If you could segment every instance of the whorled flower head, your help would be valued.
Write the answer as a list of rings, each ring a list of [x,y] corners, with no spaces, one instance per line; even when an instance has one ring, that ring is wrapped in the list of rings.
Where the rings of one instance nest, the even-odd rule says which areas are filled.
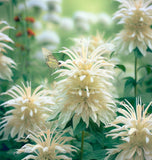
[[[89,37],[89,41],[90,41],[88,48],[89,52],[93,52],[93,50],[94,50],[98,47],[102,45],[104,45],[104,46],[107,51],[107,53],[112,53],[110,52],[114,51],[115,45],[110,42],[108,41],[110,40],[105,40],[104,38],[104,34],[100,34],[98,31],[95,36],[93,36]],[[81,39],[79,38],[74,38],[74,42],[76,43],[76,46],[81,46],[82,37]],[[88,40],[87,38],[83,38],[83,41],[87,41],[85,43],[89,42],[88,41]]]
[[[147,114],[147,112],[152,103],[150,103],[144,110],[144,104],[143,107],[141,103],[142,102],[138,103],[137,102],[136,111],[135,110],[131,104],[127,101],[127,105],[126,103],[122,103],[125,109],[121,109],[117,110],[123,115],[117,117],[111,124],[110,126],[112,126],[116,128],[112,130],[111,130],[108,136],[112,136],[114,138],[120,137],[122,141],[124,141],[125,142],[121,144],[116,146],[117,147],[113,149],[109,149],[108,154],[107,160],[111,155],[118,154],[115,160],[151,160],[152,158],[152,114]]]
[[[109,92],[113,87],[110,81],[108,81],[112,78],[112,73],[113,73],[112,69],[113,65],[106,60],[107,59],[101,56],[108,51],[106,49],[103,45],[97,48],[91,53],[88,49],[89,45],[82,41],[82,46],[75,50],[66,49],[61,52],[69,56],[70,59],[66,60],[65,62],[61,61],[61,66],[66,68],[61,69],[55,72],[59,73],[59,77],[67,77],[57,83],[57,90],[60,95],[56,98],[60,98],[60,101],[56,110],[56,114],[54,112],[54,116],[60,112],[59,119],[59,124],[65,126],[68,121],[73,117],[73,123],[74,129],[79,122],[81,118],[88,126],[90,118],[99,125],[101,120],[104,123],[108,122],[112,119],[115,114],[115,107],[114,102],[110,93]]]
[[[21,152],[30,153],[34,153],[29,155],[22,159],[25,160],[31,159],[38,160],[58,160],[62,159],[67,160],[73,160],[65,153],[71,154],[71,152],[76,152],[76,147],[73,146],[67,143],[68,142],[72,140],[74,138],[65,136],[64,135],[66,131],[61,132],[57,132],[48,130],[46,131],[42,131],[37,134],[38,133],[35,133],[31,134],[27,137],[31,140],[35,142],[35,144],[25,144],[22,148],[17,151],[17,153],[23,153]]]
[[[15,68],[16,64],[12,59],[6,56],[4,56],[1,52],[0,55],[0,78],[3,79],[11,80],[11,78],[13,74],[10,68]]]
[[[116,40],[118,41],[118,45],[120,52],[124,52],[129,53],[131,52],[137,47],[144,56],[148,47],[151,49],[152,49],[152,31],[151,27],[152,23],[152,5],[151,0],[115,0],[121,3],[119,12],[118,10],[113,18],[118,19],[119,19],[119,24],[123,24],[124,25],[124,29],[117,35]]]
[[[28,82],[27,84],[27,88],[23,83],[23,89],[21,86],[17,85],[11,88],[11,89],[4,93],[4,94],[9,95],[13,98],[12,99],[7,101],[6,102],[2,104],[6,107],[12,107],[14,108],[8,111],[7,110],[5,117],[3,117],[3,121],[1,123],[0,122],[2,131],[0,132],[3,133],[4,131],[4,138],[8,138],[8,137],[10,133],[11,137],[15,137],[17,134],[17,139],[23,138],[25,134],[28,134],[29,130],[33,131],[34,130],[38,127],[42,128],[45,124],[46,119],[48,118],[48,114],[50,114],[51,110],[47,107],[49,106],[53,104],[54,104],[51,97],[49,95],[46,91],[42,89],[42,86],[37,87],[32,94],[31,87],[31,86]]]
[[[6,24],[7,26],[6,26],[1,29],[0,30],[0,52],[6,52],[5,48],[12,50],[13,50],[13,48],[3,42],[9,42],[14,43],[12,39],[10,38],[8,38],[10,37],[3,33],[5,30],[13,28],[13,27],[8,26],[7,23],[8,22],[2,21],[0,21],[0,26],[2,24]]]
[[[6,49],[5,48],[12,50],[14,49],[7,44],[5,43],[9,42],[13,43],[12,39],[10,38],[5,34],[3,32],[8,29],[13,28],[11,27],[7,25],[8,26],[4,26],[1,30],[0,28],[0,78],[3,79],[11,80],[12,74],[12,72],[10,68],[15,68],[16,64],[12,59],[8,57],[1,53],[4,52],[6,53]],[[8,23],[4,21],[0,21],[0,24],[6,24]]]

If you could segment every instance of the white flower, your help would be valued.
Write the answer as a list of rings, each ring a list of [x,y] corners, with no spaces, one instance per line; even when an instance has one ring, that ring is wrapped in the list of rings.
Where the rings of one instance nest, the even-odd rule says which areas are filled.
[[[5,26],[1,29],[0,30],[0,78],[3,79],[10,80],[11,82],[12,78],[11,80],[12,74],[13,76],[11,69],[9,68],[15,68],[16,64],[12,59],[4,55],[2,52],[6,53],[6,49],[12,50],[14,49],[7,44],[5,43],[11,42],[9,43],[14,43],[12,39],[8,36],[5,34],[3,32],[8,29],[12,29],[13,27],[8,26],[7,22],[5,21],[0,21],[0,24],[6,24],[6,26]]]
[[[51,12],[61,13],[62,10],[61,5],[61,1],[57,0],[47,0],[48,11]]]
[[[57,48],[58,44],[60,43],[60,39],[56,32],[51,31],[47,30],[45,31],[43,31],[40,35],[39,34],[36,38],[38,42],[39,43],[45,45],[45,48],[53,50]]]
[[[130,53],[137,47],[144,56],[148,47],[151,49],[152,49],[152,31],[151,27],[152,23],[152,5],[151,0],[116,0],[121,3],[120,8],[121,9],[115,13],[114,19],[118,19],[119,20],[118,24],[123,24],[124,28],[120,33],[118,33],[116,38],[115,39],[118,43],[117,45],[120,52],[126,53]]]
[[[2,24],[6,24],[7,26],[5,26],[1,29],[0,30],[0,52],[6,52],[5,48],[12,50],[14,49],[5,43],[3,42],[7,42],[14,43],[12,39],[10,38],[8,38],[10,37],[3,33],[3,32],[8,29],[12,29],[14,28],[9,26],[8,25],[6,21],[0,21],[0,26]]]
[[[34,29],[40,30],[41,28],[42,30],[42,23],[39,21],[35,21],[33,24]]]
[[[70,31],[74,29],[74,23],[72,19],[70,18],[62,18],[60,24],[61,29],[68,31]]]
[[[78,30],[86,32],[89,32],[90,31],[90,27],[89,23],[79,22],[78,21],[75,25],[77,29]]]
[[[0,78],[2,79],[11,80],[9,81],[13,80],[11,78],[13,74],[10,68],[15,68],[16,64],[12,59],[6,56],[1,53],[0,54]]]
[[[59,15],[55,13],[48,13],[44,15],[43,18],[45,21],[51,22],[55,24],[59,24],[61,19]]]
[[[31,87],[31,86],[28,82],[27,84],[27,88],[23,83],[23,88],[22,88],[18,85],[15,86],[3,94],[11,95],[12,99],[7,101],[3,104],[6,107],[13,107],[11,110],[7,111],[4,117],[3,116],[3,120],[0,124],[2,129],[1,133],[5,132],[4,133],[4,138],[8,139],[9,134],[13,137],[17,136],[17,140],[23,137],[24,135],[29,133],[29,130],[34,131],[37,127],[41,127],[45,126],[45,121],[47,120],[48,116],[48,114],[52,111],[47,107],[55,103],[54,102],[48,92],[42,89],[42,86],[37,87],[32,94]]]
[[[123,142],[123,143],[116,146],[112,149],[109,149],[108,154],[107,160],[111,155],[116,154],[117,154],[116,159],[114,160],[151,160],[152,158],[152,114],[148,114],[147,112],[152,103],[152,101],[144,110],[144,105],[138,102],[136,106],[136,112],[133,106],[127,101],[126,102],[128,103],[122,103],[122,104],[125,109],[121,109],[121,108],[118,110],[121,115],[116,118],[110,125],[111,126],[115,127],[115,129],[112,129],[108,135],[113,137],[111,138],[115,138],[120,137]]]
[[[112,25],[113,22],[111,17],[107,14],[106,13],[102,13],[98,15],[98,23],[99,23],[104,26],[108,26],[108,27]]]
[[[66,153],[71,154],[72,152],[76,152],[76,150],[77,148],[67,143],[73,139],[72,137],[67,137],[63,135],[68,131],[61,132],[46,130],[48,131],[42,131],[38,133],[33,133],[29,135],[28,136],[29,139],[35,142],[35,144],[25,144],[22,148],[17,151],[17,153],[29,153],[31,154],[22,159],[24,160],[28,160],[30,159],[39,160],[62,160],[60,159],[68,160],[72,160]],[[30,153],[34,153],[34,151],[36,155]]]
[[[45,0],[26,0],[26,5],[27,9],[36,8],[46,11],[48,8]],[[25,5],[22,3],[18,5],[18,9],[21,11],[25,9]]]
[[[72,50],[68,49],[63,50],[62,53],[68,55],[70,59],[69,59],[64,62],[61,61],[61,66],[66,67],[55,72],[59,73],[59,77],[64,79],[56,83],[57,87],[56,88],[59,94],[57,98],[60,99],[54,112],[52,119],[55,115],[59,114],[59,126],[60,124],[63,128],[69,120],[73,117],[73,123],[74,129],[79,122],[81,118],[88,126],[90,117],[96,124],[100,125],[100,121],[106,123],[113,119],[115,112],[115,104],[110,93],[109,92],[109,88],[111,91],[113,87],[110,81],[113,72],[112,69],[113,65],[106,60],[107,59],[101,56],[105,53],[109,51],[103,45],[97,48],[93,52],[89,52],[88,47],[90,45],[82,41],[81,47]]]

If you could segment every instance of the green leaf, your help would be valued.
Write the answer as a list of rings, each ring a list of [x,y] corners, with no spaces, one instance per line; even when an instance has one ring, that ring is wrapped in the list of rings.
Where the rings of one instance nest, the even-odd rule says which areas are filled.
[[[132,77],[126,77],[123,79],[126,79],[125,86],[124,90],[125,88],[125,92],[130,92],[136,84],[135,79]]]
[[[12,3],[15,5],[17,5],[17,0],[12,0]]]
[[[145,68],[147,72],[147,74],[148,74],[152,73],[152,65],[146,65]]]
[[[76,127],[74,131],[74,135],[78,135],[80,132],[85,130],[86,128],[86,123],[81,119],[77,126]]]
[[[85,160],[96,160],[94,159],[99,160],[104,160],[105,156],[106,156],[106,152],[108,152],[104,149],[99,149],[101,150],[96,150],[92,152],[91,152],[88,154],[84,153],[83,158]]]
[[[132,77],[127,77],[123,78],[126,79],[125,88],[129,86],[127,85],[130,85],[135,86],[136,84],[135,79]]]
[[[135,48],[134,51],[135,56],[138,58],[142,58],[143,56],[143,55],[138,48]]]
[[[113,57],[115,52],[114,51],[110,54],[110,58],[112,58]]]
[[[104,134],[104,126],[101,122],[100,127],[95,123],[91,120],[90,119],[88,130],[90,133],[94,135],[99,144],[103,147],[104,145],[104,137],[105,139]]]
[[[151,52],[152,54],[152,50],[148,47],[146,51],[149,52]],[[151,27],[152,27],[152,26],[151,25]]]
[[[147,74],[151,74],[152,72],[152,65],[148,64],[147,65],[141,66],[138,68],[138,71],[143,68],[145,68],[145,69],[147,73]]]
[[[137,82],[137,84],[142,85],[144,81],[145,77],[140,78]]]
[[[120,64],[116,64],[114,68],[118,68],[124,72],[126,72],[126,67],[124,65]]]

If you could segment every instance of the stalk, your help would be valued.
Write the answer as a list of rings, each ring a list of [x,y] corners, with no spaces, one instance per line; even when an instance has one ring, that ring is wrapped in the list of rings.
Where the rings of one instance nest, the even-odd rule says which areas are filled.
[[[136,99],[137,96],[137,55],[135,51],[135,58],[134,71],[135,84],[134,89],[134,95]]]
[[[84,159],[83,158],[83,152],[84,140],[84,131],[82,131],[81,144],[81,149],[80,160]]]

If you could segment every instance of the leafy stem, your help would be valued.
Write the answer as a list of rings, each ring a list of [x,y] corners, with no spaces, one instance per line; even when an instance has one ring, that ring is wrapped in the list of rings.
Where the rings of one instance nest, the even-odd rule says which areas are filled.
[[[136,50],[135,53],[135,58],[134,71],[135,84],[134,89],[134,96],[137,97],[137,59],[138,59],[136,54]]]
[[[81,143],[81,147],[80,160],[84,159],[83,158],[83,152],[84,140],[84,133],[86,132],[82,131]]]

